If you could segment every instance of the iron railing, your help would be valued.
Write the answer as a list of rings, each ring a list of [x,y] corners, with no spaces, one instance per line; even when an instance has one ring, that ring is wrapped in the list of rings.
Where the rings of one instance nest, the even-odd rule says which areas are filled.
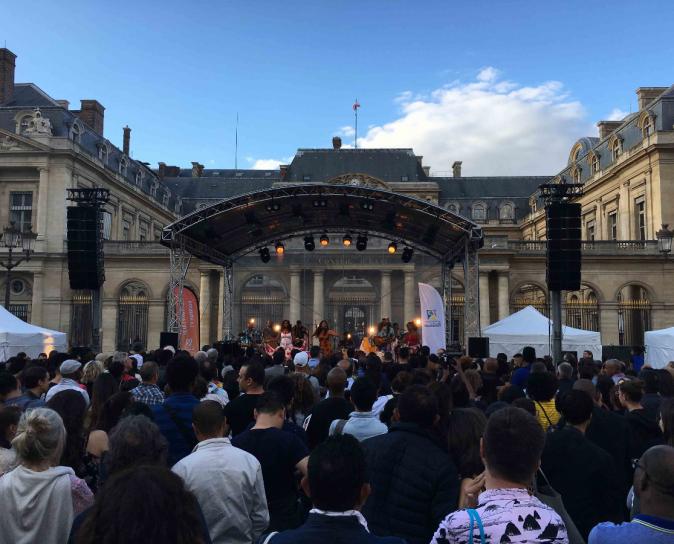
[[[593,255],[659,255],[658,240],[602,240],[600,241],[581,241],[581,249],[584,254]],[[482,251],[511,251],[521,254],[544,254],[547,249],[547,240],[509,240],[499,237],[486,237]]]

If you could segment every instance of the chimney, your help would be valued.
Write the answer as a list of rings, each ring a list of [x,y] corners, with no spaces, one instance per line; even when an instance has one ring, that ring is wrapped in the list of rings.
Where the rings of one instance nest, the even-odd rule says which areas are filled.
[[[430,166],[422,166],[422,168],[426,177],[429,177],[430,175]]]
[[[129,155],[130,151],[130,139],[131,129],[127,126],[126,125],[123,129],[123,153],[127,156],[131,156]]]
[[[643,110],[646,107],[668,89],[665,87],[639,87],[636,92],[638,99],[638,106],[639,110]]]
[[[192,166],[191,177],[202,177],[203,171],[205,166],[197,162],[191,162]]]
[[[333,149],[337,150],[341,149],[342,145],[342,142],[341,137],[337,136],[332,137],[332,141]]]
[[[456,161],[452,164],[452,169],[454,179],[455,178],[460,178],[462,175],[462,161]]]
[[[0,48],[0,104],[10,101],[13,95],[15,74],[15,63],[16,55],[6,48]]]
[[[69,102],[70,101],[62,99],[64,100],[56,100],[57,104],[66,110],[70,109],[69,108]]]
[[[84,99],[80,101],[81,103],[81,107],[79,111],[74,112],[79,118],[99,135],[103,135],[104,123],[104,112],[105,108],[96,100],[88,99]]]
[[[599,121],[597,124],[599,131],[599,138],[603,139],[607,137],[620,126],[622,125],[623,121]]]
[[[165,162],[159,162],[158,165],[159,166],[158,171],[158,176],[161,180],[162,179],[164,178],[166,174],[166,170],[167,166]]]
[[[287,175],[288,165],[281,165],[279,166],[280,172],[280,179],[283,181],[286,175]]]

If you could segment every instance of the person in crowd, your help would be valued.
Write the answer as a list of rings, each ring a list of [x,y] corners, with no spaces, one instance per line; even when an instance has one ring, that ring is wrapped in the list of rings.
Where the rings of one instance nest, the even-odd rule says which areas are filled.
[[[66,432],[61,417],[53,410],[46,408],[35,408],[23,413],[19,422],[16,435],[12,443],[20,463],[17,467],[0,478],[0,496],[2,500],[0,511],[0,540],[15,544],[28,544],[67,541],[74,517],[93,503],[93,494],[84,481],[77,478],[70,467],[58,466],[66,440]]]
[[[169,467],[190,453],[196,444],[196,438],[192,429],[192,411],[199,401],[191,392],[198,373],[198,368],[194,359],[188,356],[175,356],[168,364],[166,373],[167,381],[171,394],[167,396],[164,404],[152,406],[152,411],[155,422],[169,444],[168,459]]]
[[[543,429],[547,431],[550,427],[554,428],[559,421],[560,415],[555,406],[555,398],[558,388],[558,382],[554,375],[546,371],[541,372],[534,372],[529,375],[527,382],[526,389],[528,397],[533,400],[536,406],[536,416]]]
[[[631,349],[630,361],[631,361],[632,368],[636,374],[640,373],[642,368],[644,365],[644,348],[641,346],[633,346]]]
[[[650,368],[644,368],[639,374],[639,379],[643,382],[644,388],[644,392],[641,400],[641,404],[647,414],[648,413],[652,419],[657,419],[660,409],[660,404],[663,398],[659,392],[659,386],[660,378],[659,373],[657,370]]]
[[[308,365],[311,369],[315,368],[319,365],[320,361],[320,346],[311,346],[309,353]]]
[[[460,477],[461,483],[459,497],[459,508],[476,507],[479,492],[484,486],[485,480],[484,465],[480,453],[480,442],[483,436],[487,421],[483,412],[475,408],[464,408],[451,411],[447,423],[448,450]]]
[[[643,395],[643,383],[639,380],[624,380],[618,383],[618,401],[625,411],[625,421],[627,422],[630,434],[630,443],[629,454],[631,459],[639,459],[647,449],[657,444],[661,444],[663,440],[662,433],[655,419],[642,407],[641,402]]]
[[[571,390],[575,381],[574,376],[574,368],[570,363],[566,362],[562,362],[557,368],[558,389],[557,394],[561,395]]]
[[[21,409],[17,406],[5,406],[0,408],[0,476],[5,473],[11,470],[17,465],[16,452],[12,446],[12,441],[16,435],[17,430],[21,415]]]
[[[377,390],[375,385],[369,378],[363,377],[356,380],[351,389],[351,401],[355,407],[355,411],[350,414],[348,420],[344,419],[335,420],[330,424],[329,435],[342,434],[349,434],[353,436],[361,442],[369,438],[389,432],[387,426],[380,421],[378,416],[373,413],[372,409],[374,402],[377,397]]]
[[[49,389],[45,396],[45,402],[47,402],[56,394],[65,390],[74,390],[79,392],[84,397],[87,407],[90,403],[89,395],[86,390],[79,382],[82,372],[82,365],[79,361],[72,359],[67,359],[59,367],[61,378],[60,382]]]
[[[91,396],[93,384],[98,376],[103,373],[104,369],[103,364],[95,360],[91,360],[84,365],[81,379],[81,383],[85,386],[89,395]]]
[[[254,420],[254,410],[261,396],[264,392],[265,371],[260,362],[249,362],[240,367],[238,379],[239,388],[242,394],[227,404],[225,414],[233,437],[245,431]]]
[[[229,396],[227,392],[223,387],[223,383],[218,380],[218,369],[217,364],[208,359],[198,363],[199,371],[199,376],[206,382],[207,388],[207,395],[217,395],[225,405],[229,403]]]
[[[275,350],[272,356],[273,365],[265,369],[265,381],[268,381],[273,378],[277,376],[283,376],[285,373],[285,350],[280,348]]]
[[[194,408],[192,426],[199,442],[192,453],[173,466],[172,471],[184,480],[186,488],[194,494],[200,504],[213,544],[246,544],[257,541],[269,523],[269,519],[261,467],[257,459],[249,453],[233,446],[229,438],[225,438],[229,431],[221,406],[215,401],[204,401]]]
[[[95,503],[77,531],[75,539],[70,540],[76,544],[94,544],[104,542],[166,542],[204,544],[211,543],[208,531],[204,524],[197,500],[186,488],[181,478],[164,467],[154,465],[150,466],[137,466],[113,475],[97,496]]]
[[[21,396],[21,386],[19,381],[12,373],[5,371],[0,371],[0,406],[15,404]]]
[[[486,358],[480,374],[482,381],[482,392],[481,399],[485,405],[489,405],[497,400],[498,389],[504,385],[499,375],[499,364],[497,359],[493,358]]]
[[[285,409],[282,399],[271,393],[265,393],[259,398],[255,413],[255,425],[249,430],[235,436],[232,440],[233,445],[246,451],[254,456],[261,465],[265,491],[270,518],[269,529],[273,531],[279,531],[298,527],[301,522],[301,514],[298,503],[298,491],[294,476],[295,469],[306,475],[308,450],[305,444],[295,435],[282,430],[285,419]]]
[[[370,532],[366,521],[360,511],[370,492],[367,476],[365,455],[357,440],[349,435],[330,437],[313,451],[309,457],[307,474],[302,480],[302,487],[314,505],[307,520],[302,526],[295,529],[271,534],[264,540],[265,544],[313,544],[317,542],[340,542],[352,544],[404,544],[403,539],[392,537],[377,537]]]
[[[464,544],[468,542],[504,542],[551,543],[568,544],[566,529],[562,520],[554,510],[529,493],[528,489],[538,469],[545,442],[545,434],[535,417],[518,408],[506,407],[492,414],[487,423],[479,451],[485,467],[485,490],[480,493],[473,514],[468,510],[459,510],[448,515],[439,525],[431,542],[441,544]]]
[[[98,423],[102,408],[109,398],[119,391],[119,385],[116,379],[110,374],[106,372],[100,375],[95,381],[92,388],[91,403],[87,416],[86,427],[91,431]]]
[[[624,366],[621,360],[615,359],[609,359],[602,365],[602,374],[611,378],[616,386],[619,382],[625,378],[624,370]]]
[[[528,398],[517,398],[510,404],[514,407],[518,407],[526,411],[532,415],[538,418],[539,412],[538,408],[536,404],[532,399]],[[547,431],[548,430],[554,430],[554,427],[548,427]]]
[[[43,397],[49,389],[49,374],[45,367],[36,365],[29,367],[22,372],[21,380],[24,390],[23,394],[5,402],[6,406],[12,405],[17,406],[23,411],[34,408],[46,406]]]
[[[335,367],[328,373],[327,382],[327,386],[329,393],[329,397],[317,403],[313,408],[310,415],[305,422],[305,428],[310,449],[314,448],[328,436],[331,423],[335,420],[347,419],[353,410],[353,405],[343,397],[346,385],[346,375],[341,368]]]
[[[363,512],[373,533],[380,536],[395,536],[405,539],[410,544],[427,544],[439,522],[447,513],[453,511],[458,503],[459,482],[456,469],[444,446],[437,441],[432,431],[439,418],[437,400],[427,387],[417,385],[406,388],[398,397],[394,418],[397,422],[392,424],[388,433],[368,439],[362,443],[365,450],[372,491],[363,508]]]
[[[521,364],[513,373],[510,384],[522,387],[524,387],[527,382],[531,369],[532,364],[536,361],[536,353],[534,347],[528,346],[523,348],[522,353],[522,360]]]
[[[617,387],[611,378],[605,375],[601,374],[593,379],[590,375],[586,378],[596,384],[596,388],[601,400],[601,405],[604,409],[615,412],[621,411],[621,408],[618,404],[617,393]]]
[[[295,396],[295,383],[289,376],[283,375],[272,378],[267,385],[267,391],[277,395],[283,402],[286,409],[285,415],[285,419],[282,430],[295,434],[304,444],[308,444],[307,436],[305,430],[295,422],[292,416],[293,411],[292,409]]]
[[[622,491],[616,478],[613,460],[609,454],[586,438],[585,434],[592,416],[593,402],[587,394],[577,390],[573,390],[558,398],[559,407],[564,417],[565,425],[562,429],[548,434],[541,460],[541,469],[554,489],[562,495],[565,507],[582,536],[586,539],[593,526],[602,521],[616,521],[622,519]]]
[[[663,434],[663,440],[665,444],[674,447],[674,398],[665,398],[660,406],[659,425]]]
[[[634,544],[638,543],[659,544],[672,543],[674,539],[674,448],[666,445],[659,445],[648,449],[637,462],[634,477],[634,491],[640,505],[640,513],[633,518],[631,522],[616,525],[612,523],[599,523],[589,534],[588,544]]]
[[[140,369],[141,384],[130,391],[135,401],[143,403],[149,406],[154,406],[163,404],[165,400],[164,395],[157,385],[159,378],[159,369],[157,364],[152,361],[147,361]]]
[[[294,356],[293,361],[295,373],[304,377],[310,384],[314,392],[314,395],[317,400],[321,398],[320,391],[320,384],[318,378],[312,374],[312,370],[318,370],[320,363],[312,369],[308,364],[309,358],[307,352],[299,352]]]
[[[85,449],[85,441],[83,424],[86,407],[85,401],[79,392],[72,390],[63,390],[55,395],[48,401],[46,406],[55,411],[61,416],[66,432],[66,440],[59,465],[66,466],[72,468],[76,474],[82,477],[84,476],[82,463]]]
[[[292,405],[290,411],[290,418],[298,425],[302,427],[307,417],[311,412],[317,401],[314,390],[308,380],[301,374],[292,373],[288,377],[292,380],[294,385]]]

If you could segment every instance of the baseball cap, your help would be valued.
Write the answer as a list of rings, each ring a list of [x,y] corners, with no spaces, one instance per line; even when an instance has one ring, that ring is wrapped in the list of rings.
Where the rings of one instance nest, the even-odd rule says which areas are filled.
[[[303,367],[307,366],[309,357],[307,352],[303,351],[296,354],[293,360],[294,365],[296,366]]]

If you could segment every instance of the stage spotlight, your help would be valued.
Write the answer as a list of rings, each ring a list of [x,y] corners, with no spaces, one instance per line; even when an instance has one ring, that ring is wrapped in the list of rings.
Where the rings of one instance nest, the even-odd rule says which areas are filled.
[[[414,320],[414,324],[418,327],[420,327],[422,324],[421,318],[417,318]]]
[[[278,333],[279,332],[281,331],[281,325],[279,324],[275,324],[273,327],[274,332]]]
[[[405,247],[403,250],[402,255],[402,260],[404,263],[408,263],[411,261],[413,254],[413,249],[409,247]]]
[[[376,328],[374,326],[370,326],[368,330],[369,335],[373,336],[376,332]]]
[[[250,318],[249,320],[249,324],[253,324],[254,326],[255,322],[255,318]]]
[[[317,199],[313,201],[313,206],[316,207],[320,207],[322,208],[327,207],[327,201],[323,199]]]
[[[362,235],[361,235],[357,237],[356,247],[358,251],[363,251],[367,248],[367,244],[368,240],[366,236]]]
[[[259,250],[260,257],[263,263],[268,263],[270,260],[270,253],[268,247],[264,247]]]
[[[326,233],[320,237],[320,245],[324,247],[328,246],[329,242],[329,238]]]
[[[348,234],[343,237],[343,245],[346,247],[350,247],[352,243],[352,237]]]
[[[275,245],[275,251],[277,255],[283,255],[285,250],[284,245],[283,243],[279,241]]]
[[[397,250],[397,244],[394,242],[390,242],[390,243],[388,246],[388,253],[391,254],[395,254]]]
[[[279,211],[280,209],[280,204],[276,202],[272,201],[272,202],[266,204],[265,208],[267,212],[272,212]]]
[[[304,238],[304,247],[306,251],[313,251],[315,248],[315,244],[314,239],[312,236],[308,236]]]
[[[372,202],[370,201],[365,201],[361,203],[361,208],[366,211],[372,211],[374,208],[374,206]]]

